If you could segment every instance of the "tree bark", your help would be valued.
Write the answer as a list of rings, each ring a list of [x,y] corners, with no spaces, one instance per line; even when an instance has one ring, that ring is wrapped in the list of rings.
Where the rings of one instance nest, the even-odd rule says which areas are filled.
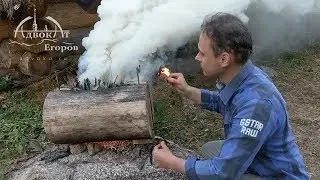
[[[0,44],[0,69],[8,69],[15,68],[18,64],[21,58],[22,52],[22,51],[18,46],[14,44],[10,44],[10,42],[7,38],[6,40],[3,40]]]
[[[12,30],[11,27],[10,22],[6,20],[0,20],[0,42],[4,39],[8,38],[11,30]]]
[[[95,23],[99,20],[99,18],[97,14],[89,14],[80,7],[75,3],[67,2],[68,3],[63,3],[51,4],[48,8],[46,16],[50,16],[54,18],[61,25],[64,30],[69,30],[73,29],[89,27],[93,27]]]
[[[51,61],[49,56],[47,52],[36,54],[27,51],[22,54],[19,64],[19,68],[22,73],[26,75],[33,76],[40,76],[47,75],[50,71],[51,65]]]
[[[44,127],[49,140],[55,143],[67,144],[87,142],[95,142],[119,140],[123,140],[144,139],[153,138],[153,119],[154,121],[152,102],[149,85],[144,84],[142,85],[136,85],[124,86],[95,91],[54,91],[49,93],[46,98],[44,103],[43,116]]]

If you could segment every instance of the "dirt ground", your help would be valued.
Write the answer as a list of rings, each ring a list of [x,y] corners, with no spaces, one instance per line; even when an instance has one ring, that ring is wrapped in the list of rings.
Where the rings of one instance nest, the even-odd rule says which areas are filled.
[[[290,115],[293,128],[296,136],[296,140],[305,159],[308,171],[310,172],[312,179],[320,179],[320,106],[320,53],[311,57],[311,61],[302,68],[298,69],[293,73],[284,73],[278,72],[274,79],[279,88],[285,97]]]

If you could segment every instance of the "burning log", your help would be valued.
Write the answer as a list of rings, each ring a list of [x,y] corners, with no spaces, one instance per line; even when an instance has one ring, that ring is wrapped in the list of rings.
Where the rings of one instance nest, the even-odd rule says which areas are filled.
[[[153,111],[152,98],[150,92],[150,86],[147,84],[136,85],[122,86],[111,88],[105,90],[87,91],[82,90],[74,91],[54,91],[49,93],[46,98],[44,103],[43,118],[45,131],[49,140],[55,143],[68,144],[87,142],[96,142],[120,140],[147,139],[153,138],[153,122],[154,118]]]

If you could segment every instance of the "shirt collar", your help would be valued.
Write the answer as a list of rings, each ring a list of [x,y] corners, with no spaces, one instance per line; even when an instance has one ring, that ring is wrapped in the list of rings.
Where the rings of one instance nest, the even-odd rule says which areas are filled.
[[[253,69],[253,65],[251,61],[252,60],[248,60],[241,70],[225,87],[221,86],[221,83],[217,83],[218,86],[220,86],[220,88],[217,88],[221,90],[219,95],[225,106],[231,97],[240,86]]]

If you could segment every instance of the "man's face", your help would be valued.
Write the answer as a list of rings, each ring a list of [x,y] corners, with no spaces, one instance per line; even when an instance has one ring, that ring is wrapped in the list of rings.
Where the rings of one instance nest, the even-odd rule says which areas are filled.
[[[223,54],[216,56],[211,46],[211,42],[209,37],[205,34],[201,33],[199,40],[198,47],[199,51],[195,59],[199,61],[204,75],[208,77],[218,78],[223,71],[225,66],[223,60]]]

